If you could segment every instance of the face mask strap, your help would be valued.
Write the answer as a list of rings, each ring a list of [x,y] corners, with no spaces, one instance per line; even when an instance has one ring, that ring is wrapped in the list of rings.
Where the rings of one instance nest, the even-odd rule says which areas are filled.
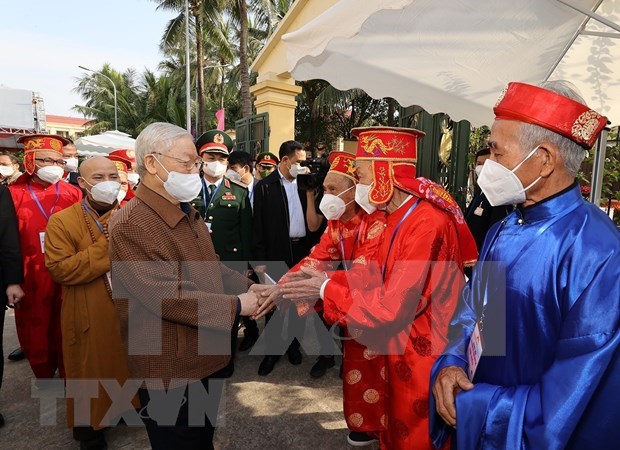
[[[540,145],[539,145],[536,147],[531,151],[529,153],[515,168],[510,171],[513,173],[514,173],[531,157],[540,147]]]
[[[356,185],[354,185],[344,191],[337,195],[337,197],[342,197],[340,196],[347,192],[356,187]],[[347,203],[347,206],[349,203],[351,202]]]

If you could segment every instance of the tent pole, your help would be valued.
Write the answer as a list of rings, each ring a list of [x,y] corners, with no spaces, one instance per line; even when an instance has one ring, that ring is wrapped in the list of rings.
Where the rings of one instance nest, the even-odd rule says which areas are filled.
[[[557,0],[558,2],[563,4],[607,26],[615,30],[620,32],[620,25],[617,24],[607,19],[596,13],[584,8],[570,0]],[[594,9],[594,10],[598,9],[599,4]]]
[[[580,26],[571,38],[555,62],[545,76],[543,81],[547,81],[553,73],[564,57],[573,44],[585,28],[591,17],[586,17],[582,22]],[[597,10],[603,0],[598,0],[597,4],[594,6],[594,10]],[[562,1],[558,0],[556,1]]]
[[[608,136],[609,128],[604,128],[596,144],[595,153],[593,160],[593,169],[590,196],[590,201],[598,207],[600,204],[604,172],[604,168]]]

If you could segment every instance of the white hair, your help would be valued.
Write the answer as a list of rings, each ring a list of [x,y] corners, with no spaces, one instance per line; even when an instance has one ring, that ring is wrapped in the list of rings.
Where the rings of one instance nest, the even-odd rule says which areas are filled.
[[[519,138],[519,142],[525,152],[528,152],[536,147],[545,141],[552,143],[559,148],[563,161],[564,166],[571,176],[575,177],[579,170],[582,162],[586,155],[586,152],[582,146],[571,140],[555,132],[534,124],[526,123],[522,123],[520,129]],[[555,81],[549,81],[539,84],[540,87],[578,102],[586,105],[586,103],[574,85],[568,81],[560,80]]]
[[[136,171],[141,177],[145,175],[145,171],[144,159],[148,154],[159,153],[165,154],[169,152],[177,140],[183,137],[188,137],[192,139],[191,134],[181,127],[168,123],[160,122],[156,122],[149,125],[138,135],[135,145]]]

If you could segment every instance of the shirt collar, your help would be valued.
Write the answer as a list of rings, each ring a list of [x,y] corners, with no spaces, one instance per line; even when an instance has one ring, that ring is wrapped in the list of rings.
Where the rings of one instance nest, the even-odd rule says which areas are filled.
[[[562,212],[572,205],[577,202],[584,202],[578,183],[575,181],[573,184],[561,191],[535,204],[524,208],[520,205],[516,208],[516,213],[528,222],[549,218],[554,216]]]
[[[203,177],[204,182],[207,187],[211,184],[213,184],[218,188],[221,184],[224,178],[224,177],[219,178],[216,182],[211,183],[210,181]]]
[[[283,181],[290,184],[296,184],[296,178],[293,179],[293,181],[289,181],[282,173],[280,170],[279,166],[278,169],[277,169],[281,179]]]
[[[171,228],[175,228],[186,215],[180,207],[180,206],[175,205],[162,196],[141,183],[136,190],[135,196],[137,197],[149,207]]]

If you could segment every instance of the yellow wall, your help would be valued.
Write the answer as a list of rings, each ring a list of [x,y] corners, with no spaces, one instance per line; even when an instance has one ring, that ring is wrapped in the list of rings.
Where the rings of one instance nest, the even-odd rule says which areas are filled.
[[[257,84],[251,87],[251,91],[255,98],[254,102],[257,114],[267,112],[269,116],[270,133],[269,140],[269,151],[276,154],[281,143],[295,138],[294,128],[295,120],[295,108],[297,104],[295,98],[301,91],[301,87],[297,86],[286,69],[286,45],[280,38],[285,34],[297,30],[335,4],[339,0],[297,0],[291,8],[263,49],[251,67],[251,71],[258,73]]]

